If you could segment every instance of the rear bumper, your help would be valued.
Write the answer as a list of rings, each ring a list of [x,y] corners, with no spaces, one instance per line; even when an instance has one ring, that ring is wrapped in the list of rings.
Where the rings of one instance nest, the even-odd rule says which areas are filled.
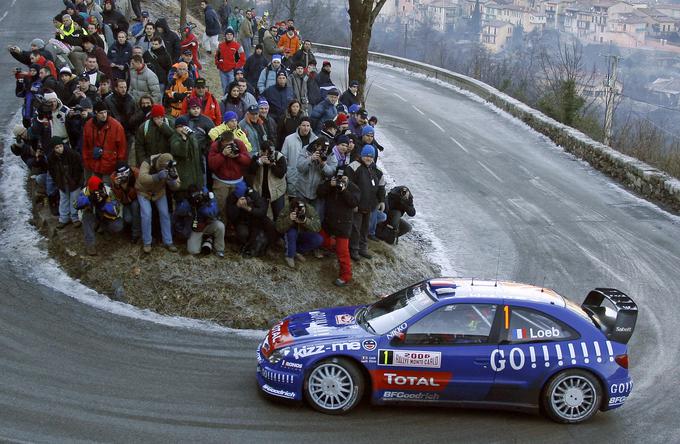
[[[607,399],[603,404],[601,410],[611,410],[622,406],[630,395],[633,388],[633,380],[631,377],[616,379],[611,379],[607,381],[607,387],[603,388]]]

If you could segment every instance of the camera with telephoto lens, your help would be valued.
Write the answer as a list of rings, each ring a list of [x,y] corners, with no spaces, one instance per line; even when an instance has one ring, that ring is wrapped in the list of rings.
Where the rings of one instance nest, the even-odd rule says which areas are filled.
[[[191,206],[195,208],[199,208],[205,205],[209,204],[212,198],[212,192],[206,193],[200,190],[191,194],[189,199]]]
[[[409,194],[409,192],[408,188],[404,187],[400,190],[400,194],[401,198],[407,198]]]
[[[194,133],[194,130],[187,126],[185,126],[184,129],[186,135],[189,135]]]
[[[173,160],[169,160],[166,166],[166,170],[170,179],[175,180],[179,177],[178,174],[176,167],[177,166],[177,162]]]
[[[230,150],[232,154],[236,155],[240,154],[240,149],[236,143],[234,142],[232,142],[227,145]]]
[[[296,216],[297,221],[301,223],[305,222],[306,218],[306,208],[304,203],[302,202],[298,202],[294,210],[294,212]]]
[[[343,191],[347,186],[347,179],[342,177],[344,177],[345,176],[344,169],[340,168],[341,169],[338,169],[334,178],[335,180],[336,185],[335,186],[341,190],[339,191]]]
[[[203,238],[201,248],[201,253],[205,255],[208,255],[212,253],[214,240],[212,236],[203,236]]]

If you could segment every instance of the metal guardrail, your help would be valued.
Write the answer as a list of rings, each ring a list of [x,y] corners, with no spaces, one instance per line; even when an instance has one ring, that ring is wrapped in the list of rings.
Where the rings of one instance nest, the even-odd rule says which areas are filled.
[[[526,123],[535,130],[548,137],[555,143],[621,183],[638,194],[669,207],[675,211],[680,211],[680,181],[639,160],[623,154],[601,143],[594,140],[577,130],[554,120],[540,112],[480,81],[452,71],[400,57],[369,51],[369,62],[377,63],[403,69],[445,82],[478,96]],[[331,55],[349,57],[349,48],[314,43],[315,51]]]

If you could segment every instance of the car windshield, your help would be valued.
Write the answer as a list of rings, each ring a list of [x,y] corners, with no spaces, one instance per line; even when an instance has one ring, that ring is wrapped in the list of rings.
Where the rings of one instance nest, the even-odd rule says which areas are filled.
[[[432,296],[428,290],[426,281],[424,282],[397,292],[380,300],[357,313],[357,319],[360,325],[367,330],[379,335],[387,333],[415,315],[435,303],[436,299]]]

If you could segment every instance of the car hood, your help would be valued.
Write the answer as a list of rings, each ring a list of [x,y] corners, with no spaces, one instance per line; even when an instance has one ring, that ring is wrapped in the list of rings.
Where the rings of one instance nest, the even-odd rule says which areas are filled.
[[[356,324],[354,315],[358,309],[365,306],[352,306],[324,309],[291,315],[271,328],[262,345],[263,354],[267,355],[277,349],[292,345],[298,344],[320,339],[333,339],[350,337],[367,336],[366,331]]]

